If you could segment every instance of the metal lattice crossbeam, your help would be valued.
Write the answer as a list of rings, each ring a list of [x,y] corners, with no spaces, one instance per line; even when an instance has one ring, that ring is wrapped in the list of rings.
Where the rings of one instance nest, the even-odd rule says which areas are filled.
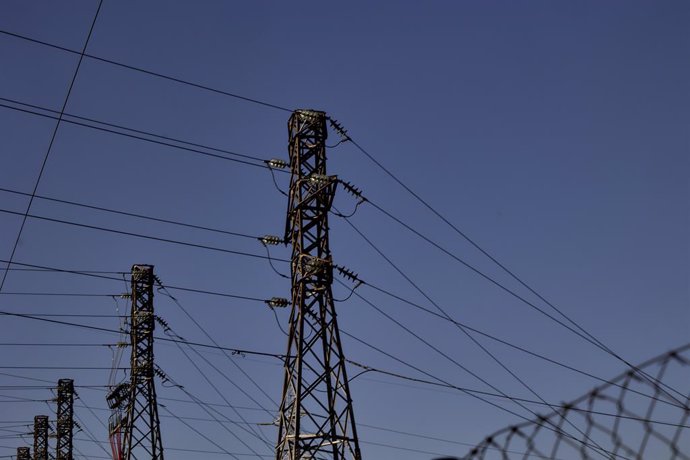
[[[285,371],[279,418],[279,434],[276,456],[277,460],[361,458],[356,432],[350,394],[331,287],[333,265],[329,244],[328,217],[337,184],[336,177],[327,175],[325,143],[327,134],[325,113],[311,110],[297,110],[291,117],[289,123],[291,180],[285,238],[292,246],[292,308],[290,318],[288,345],[285,361]]]
[[[465,460],[556,459],[579,459],[690,460],[690,365],[690,344],[682,347],[648,361],[552,412],[535,420],[503,429],[486,438],[466,456]]]

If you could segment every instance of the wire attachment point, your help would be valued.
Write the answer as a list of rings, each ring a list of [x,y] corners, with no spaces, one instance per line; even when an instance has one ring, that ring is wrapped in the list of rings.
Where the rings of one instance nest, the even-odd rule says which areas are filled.
[[[361,203],[367,200],[363,195],[361,190],[349,182],[339,179],[338,181],[342,186],[345,190],[348,193],[359,199]]]
[[[275,169],[286,169],[289,165],[289,163],[282,159],[275,158],[268,160],[264,160],[265,164],[270,168]]]
[[[162,383],[172,383],[170,379],[164,371],[157,365],[155,365],[153,370],[155,375],[161,379]]]
[[[278,236],[272,235],[265,235],[265,236],[258,238],[261,243],[265,245],[274,245],[285,244],[285,243],[284,239]]]
[[[359,278],[358,274],[348,268],[337,265],[334,265],[334,267],[338,272],[341,276],[354,282],[363,283],[363,281]]]
[[[319,185],[328,184],[335,180],[337,180],[335,176],[330,176],[321,174],[313,173],[308,176],[309,181],[315,184]]]
[[[164,319],[161,317],[157,315],[155,315],[155,319],[163,328],[166,333],[171,331],[171,329],[168,322]]]
[[[350,141],[351,139],[347,134],[347,130],[336,120],[330,117],[327,117],[329,123],[333,129],[335,131],[336,131],[341,138],[342,139],[339,143]]]
[[[288,307],[289,303],[288,299],[280,297],[273,297],[270,299],[265,301],[266,304],[271,308],[283,308]]]

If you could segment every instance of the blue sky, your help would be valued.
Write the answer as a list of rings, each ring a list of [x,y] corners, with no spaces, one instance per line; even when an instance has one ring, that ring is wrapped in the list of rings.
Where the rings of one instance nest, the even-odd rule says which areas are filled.
[[[86,53],[291,109],[319,108],[340,121],[357,143],[456,226],[575,321],[633,364],[687,342],[690,321],[689,297],[688,134],[689,111],[688,6],[686,2],[340,2],[141,2],[104,0]],[[40,195],[254,235],[282,233],[287,203],[264,170],[61,122],[36,193]],[[66,108],[68,113],[261,158],[287,158],[287,112],[131,71],[88,57],[82,63]],[[457,320],[606,379],[626,370],[620,362],[565,330],[398,225],[366,203],[350,220],[430,297]],[[14,261],[64,269],[126,271],[135,263],[153,264],[164,284],[264,298],[289,296],[289,284],[272,270],[266,260],[136,238],[28,218]],[[350,384],[366,458],[429,458],[431,454],[399,450],[373,443],[462,456],[465,446],[390,433],[380,427],[474,444],[493,431],[520,419],[460,394],[368,373]],[[329,150],[329,172],[360,187],[366,197],[533,304],[549,308],[430,212],[349,142]],[[80,57],[3,34],[0,38],[0,97],[59,111]],[[26,313],[111,314],[128,309],[126,301],[103,297],[19,296],[11,292],[117,294],[126,283],[65,274],[10,271],[0,296],[1,310]],[[176,291],[175,296],[220,345],[282,354],[286,342],[271,311],[263,303]],[[342,329],[457,386],[487,388],[355,297],[337,305]],[[0,29],[75,50],[83,48],[98,1],[38,2],[7,0],[0,5]],[[531,396],[454,327],[363,285],[357,292],[440,349],[511,396]],[[0,188],[30,193],[34,188],[56,121],[0,107]],[[266,254],[257,241],[72,207],[36,198],[30,214],[238,251]],[[269,412],[265,412],[211,368],[204,369],[248,423],[271,423],[272,403],[259,388],[278,401],[282,379],[280,362],[271,358],[233,357],[258,387],[216,351],[207,356]],[[433,309],[430,303],[341,219],[331,216],[331,245],[335,261],[359,273],[363,280]],[[488,341],[482,342],[547,400],[557,402],[578,397],[598,383]],[[4,366],[111,366],[109,347],[5,347],[2,352]],[[118,336],[3,316],[2,343],[114,343]],[[175,380],[206,401],[225,404],[174,345],[157,346],[157,363]],[[27,377],[52,381],[71,376],[77,385],[105,385],[109,370],[5,369],[0,385],[31,385]],[[345,336],[345,353],[349,359],[418,378],[423,375]],[[79,416],[99,440],[106,441],[104,393],[84,388]],[[180,336],[208,344],[208,340],[168,297],[157,295],[155,308]],[[220,451],[173,418],[162,419],[165,447]],[[1,420],[23,420],[50,409],[43,403],[2,401]],[[18,215],[0,214],[0,254],[9,260],[21,221]],[[214,423],[196,422],[207,435],[229,452],[247,453],[247,448]],[[24,213],[29,198],[0,191],[1,209]],[[179,416],[209,418],[194,405],[168,400],[165,406]],[[115,318],[76,318],[76,322],[117,329]],[[106,454],[91,442],[79,441],[80,451],[89,458]],[[355,200],[340,189],[335,202],[339,209],[352,210]],[[271,455],[267,447],[240,430],[238,435],[263,455]],[[26,390],[14,396],[49,400],[49,390]],[[159,396],[184,400],[183,392],[160,385]],[[1,442],[0,456],[12,454],[20,439]],[[264,424],[259,429],[273,442],[277,430]],[[189,453],[168,450],[168,459],[189,458]],[[273,257],[289,257],[288,249],[276,248]],[[288,311],[277,311],[278,322],[287,323]],[[277,184],[285,190],[287,177],[277,173]],[[336,298],[348,295],[336,284]]]

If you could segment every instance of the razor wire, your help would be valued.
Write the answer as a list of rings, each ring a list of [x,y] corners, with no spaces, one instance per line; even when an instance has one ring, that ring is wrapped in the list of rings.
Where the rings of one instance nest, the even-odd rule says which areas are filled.
[[[530,421],[507,427],[488,436],[465,456],[463,460],[568,459],[690,460],[690,343],[678,348],[651,359],[568,403],[563,404],[547,415],[541,415]]]

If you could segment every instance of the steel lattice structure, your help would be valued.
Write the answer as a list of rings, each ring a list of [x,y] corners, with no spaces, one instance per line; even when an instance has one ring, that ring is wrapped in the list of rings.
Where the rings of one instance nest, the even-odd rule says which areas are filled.
[[[109,429],[111,445],[114,460],[164,460],[154,378],[154,369],[153,334],[155,327],[155,320],[153,304],[153,286],[154,282],[153,265],[133,265],[131,272],[131,289],[130,344],[131,349],[130,370],[130,382],[113,387],[107,398],[109,406],[115,411],[115,417],[111,417]],[[123,416],[119,412],[122,406],[126,407]]]
[[[26,447],[19,447],[17,448],[16,459],[19,460],[31,460],[30,452],[30,448]]]
[[[585,395],[569,403],[561,405],[556,411],[532,421],[505,428],[489,436],[466,456],[464,460],[557,459],[578,459],[690,460],[690,344],[652,359],[606,383],[595,388]],[[577,433],[571,426],[578,426],[582,433]]]
[[[279,430],[276,458],[280,460],[361,458],[344,359],[332,294],[332,259],[329,246],[328,215],[334,197],[337,181],[336,176],[327,176],[325,142],[327,133],[325,112],[298,109],[291,116],[289,122],[289,143],[291,175],[285,238],[292,246],[291,268],[292,300],[287,351],[284,366],[284,382],[279,414]]]
[[[69,379],[60,379],[58,382],[56,438],[57,436],[56,447],[56,456],[57,460],[73,460],[73,417],[74,387],[73,380]]]
[[[34,444],[33,448],[34,452],[33,460],[48,460],[48,432],[49,428],[48,417],[44,415],[34,416]]]

